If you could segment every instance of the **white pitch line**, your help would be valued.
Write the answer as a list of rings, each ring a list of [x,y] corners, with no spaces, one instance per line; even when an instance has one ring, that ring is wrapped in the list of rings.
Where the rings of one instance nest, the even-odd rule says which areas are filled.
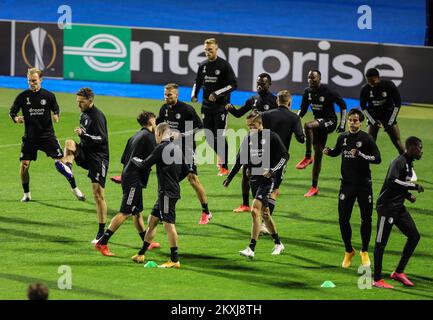
[[[120,135],[126,133],[136,132],[139,130],[123,130],[125,131],[121,131],[109,132],[109,136],[114,135]],[[0,149],[4,148],[20,146],[21,144],[22,143],[19,143],[15,144],[10,144],[0,145]],[[61,141],[68,139],[72,139],[75,137],[69,136],[71,137],[58,138],[58,140],[63,140]]]

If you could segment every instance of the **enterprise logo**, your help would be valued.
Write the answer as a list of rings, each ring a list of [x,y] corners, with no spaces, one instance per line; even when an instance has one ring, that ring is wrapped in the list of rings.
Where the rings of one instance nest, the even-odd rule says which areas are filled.
[[[64,55],[75,55],[82,56],[87,65],[96,71],[105,72],[111,72],[119,70],[126,62],[118,61],[115,58],[125,58],[127,55],[127,49],[121,40],[115,36],[108,34],[96,34],[88,39],[83,45],[82,47],[66,46],[64,48]],[[95,58],[98,57],[104,57],[113,58],[113,61],[107,62],[103,62]],[[101,48],[96,46],[103,44],[110,44],[114,48]]]

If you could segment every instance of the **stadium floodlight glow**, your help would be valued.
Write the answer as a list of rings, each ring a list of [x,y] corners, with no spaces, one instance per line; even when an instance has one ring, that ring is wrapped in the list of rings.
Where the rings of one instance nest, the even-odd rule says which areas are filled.
[[[127,49],[120,39],[115,36],[108,34],[96,34],[88,39],[83,45],[82,47],[66,46],[64,48],[64,55],[76,55],[83,56],[84,61],[86,62],[88,66],[97,71],[104,72],[111,72],[119,70],[125,63],[120,61],[101,62],[94,57],[125,58],[127,55]],[[113,46],[115,48],[101,48],[95,47],[103,43],[107,43]]]

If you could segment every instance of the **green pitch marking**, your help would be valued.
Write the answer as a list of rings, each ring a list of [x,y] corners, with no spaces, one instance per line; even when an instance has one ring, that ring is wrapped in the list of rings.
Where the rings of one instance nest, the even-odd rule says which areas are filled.
[[[324,281],[321,286],[321,288],[335,288],[336,286],[333,282],[328,280],[329,281]]]

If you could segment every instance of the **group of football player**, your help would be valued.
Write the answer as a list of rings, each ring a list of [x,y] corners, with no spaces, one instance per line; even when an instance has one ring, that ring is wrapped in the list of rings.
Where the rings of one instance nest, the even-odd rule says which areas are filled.
[[[360,252],[361,264],[366,267],[371,266],[368,251],[372,228],[373,198],[370,164],[381,164],[381,155],[375,141],[380,128],[384,128],[400,155],[391,164],[376,203],[378,217],[374,256],[374,287],[393,288],[382,277],[382,261],[384,252],[393,224],[408,238],[400,261],[391,278],[413,287],[404,270],[420,238],[415,223],[404,205],[404,199],[415,202],[416,198],[409,190],[423,191],[423,187],[417,184],[412,162],[422,157],[422,141],[416,137],[409,137],[403,147],[396,119],[401,106],[400,94],[393,82],[381,78],[377,69],[368,69],[365,74],[367,82],[360,91],[360,109],[354,108],[347,112],[346,102],[337,92],[321,82],[320,70],[311,70],[308,74],[308,85],[303,94],[298,114],[291,111],[292,97],[288,90],[280,90],[276,96],[271,91],[272,79],[268,73],[257,75],[256,86],[257,92],[238,109],[230,103],[230,95],[237,87],[237,79],[230,64],[219,56],[217,39],[211,38],[204,41],[205,60],[199,66],[191,97],[191,102],[197,102],[199,91],[203,91],[201,119],[192,106],[179,100],[178,84],[171,83],[164,85],[164,102],[157,115],[150,111],[143,111],[136,117],[141,129],[127,141],[121,160],[123,167],[122,174],[111,178],[115,183],[121,183],[123,195],[119,213],[113,217],[107,229],[107,208],[104,192],[109,163],[109,152],[107,122],[103,112],[94,105],[94,92],[89,88],[81,88],[75,95],[80,112],[80,125],[74,131],[81,141],[67,140],[63,151],[55,135],[52,121],[59,122],[60,111],[55,95],[41,87],[42,71],[30,68],[27,75],[29,88],[17,96],[10,110],[10,116],[15,123],[25,123],[25,132],[22,140],[20,160],[20,175],[24,193],[21,202],[31,201],[29,169],[30,162],[36,160],[38,149],[54,159],[55,167],[67,180],[78,200],[85,201],[85,196],[77,186],[73,171],[73,162],[88,171],[98,218],[98,231],[92,243],[105,256],[115,255],[108,249],[108,241],[124,221],[131,216],[142,241],[142,248],[132,258],[133,262],[144,263],[147,250],[160,247],[159,243],[153,242],[158,224],[163,223],[170,246],[170,260],[159,267],[180,268],[176,227],[176,204],[180,197],[180,181],[186,178],[195,191],[202,208],[199,224],[206,225],[212,218],[205,189],[197,174],[195,133],[204,129],[207,143],[215,150],[218,160],[218,175],[227,176],[222,185],[227,188],[242,167],[242,203],[234,212],[251,212],[252,223],[250,244],[239,255],[254,259],[256,244],[261,234],[270,234],[274,242],[272,255],[280,255],[285,248],[278,234],[273,214],[289,158],[290,145],[293,134],[298,142],[306,144],[305,156],[295,167],[301,170],[313,164],[311,189],[303,196],[311,197],[319,194],[318,182],[323,154],[333,157],[341,155],[341,181],[338,207],[340,228],[345,250],[342,268],[349,268],[356,252],[351,243],[352,234],[350,217],[356,199],[360,207],[362,248]],[[225,135],[228,113],[238,118],[248,113],[245,123],[249,131],[242,141],[232,171],[228,167],[228,145]],[[155,164],[159,191],[146,227],[142,216],[143,206],[142,191],[147,185],[151,169]],[[340,134],[333,148],[326,147],[328,135],[336,130]],[[310,106],[314,119],[301,125],[301,118],[306,115]],[[360,130],[365,117],[368,121],[368,133]],[[335,111],[335,103],[340,108],[340,122]],[[250,189],[253,199],[250,206]]]

